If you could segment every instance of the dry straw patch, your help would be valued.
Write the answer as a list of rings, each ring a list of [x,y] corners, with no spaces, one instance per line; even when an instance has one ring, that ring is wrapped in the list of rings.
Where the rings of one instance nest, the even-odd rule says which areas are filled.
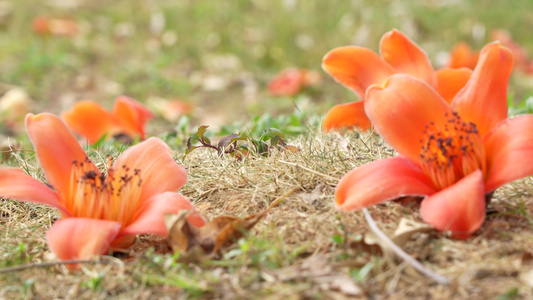
[[[141,236],[129,254],[117,254],[105,264],[84,265],[80,272],[70,273],[60,267],[34,269],[0,275],[0,297],[71,298],[81,299],[108,298],[149,299],[167,296],[173,298],[269,298],[276,299],[372,297],[377,299],[394,298],[485,298],[503,294],[532,297],[530,271],[533,264],[530,252],[533,241],[531,216],[533,208],[531,177],[498,189],[490,206],[490,213],[483,227],[468,241],[456,241],[434,232],[414,235],[403,248],[429,268],[452,279],[451,286],[441,286],[414,271],[410,266],[393,258],[384,257],[373,248],[364,246],[359,240],[369,230],[361,212],[343,213],[336,211],[333,204],[336,180],[353,168],[367,162],[394,155],[393,150],[385,145],[379,137],[371,134],[355,135],[317,134],[312,138],[301,137],[291,142],[302,149],[298,152],[276,151],[267,157],[248,157],[242,163],[229,156],[220,158],[210,149],[195,150],[183,162],[189,173],[189,183],[180,191],[192,200],[201,212],[209,218],[222,215],[243,217],[263,210],[277,197],[296,186],[301,189],[275,208],[255,226],[248,236],[224,251],[219,259],[196,262],[175,262],[163,239],[150,236]],[[55,210],[31,204],[23,204],[9,200],[1,200],[0,224],[3,230],[0,251],[3,261],[11,260],[15,263],[34,263],[49,260],[44,239],[45,232],[58,215]],[[386,233],[392,234],[401,218],[420,220],[417,210],[391,202],[370,209],[374,219]],[[22,242],[26,248],[19,254],[17,248]]]

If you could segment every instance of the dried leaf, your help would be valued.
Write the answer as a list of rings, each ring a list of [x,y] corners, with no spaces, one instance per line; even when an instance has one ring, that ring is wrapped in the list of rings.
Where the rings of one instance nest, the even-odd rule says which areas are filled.
[[[308,193],[302,192],[304,193],[299,193],[298,196],[299,197],[307,203],[316,207],[320,204],[320,201],[323,197],[323,191],[322,191],[325,185],[324,183],[321,183],[316,186],[312,192]]]
[[[416,222],[412,220],[406,218],[402,218],[399,223],[398,227],[394,233],[392,239],[395,244],[399,246],[403,246],[413,235],[417,233],[422,233],[434,231],[434,227],[428,224]]]
[[[168,231],[168,242],[173,251],[185,252],[197,251],[196,248],[200,248],[206,256],[213,257],[225,246],[234,242],[243,236],[248,231],[265,215],[285,198],[296,190],[295,188],[278,198],[266,209],[259,213],[248,216],[244,218],[240,218],[229,216],[220,216],[215,218],[202,227],[197,227],[190,224],[187,219],[193,211],[187,211],[183,210],[176,214],[169,214],[165,215],[165,224]]]

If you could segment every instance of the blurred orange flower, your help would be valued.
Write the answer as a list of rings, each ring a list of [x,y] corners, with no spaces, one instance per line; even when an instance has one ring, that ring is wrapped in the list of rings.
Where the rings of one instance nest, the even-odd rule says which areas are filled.
[[[76,36],[79,32],[79,28],[78,23],[72,20],[59,18],[50,18],[41,16],[34,19],[32,26],[34,32],[41,35],[69,36]]]
[[[47,234],[47,242],[51,250],[61,259],[85,259],[93,256],[107,253],[110,248],[121,248],[130,247],[136,234],[151,233],[166,236],[167,230],[164,224],[164,213],[175,213],[182,209],[194,209],[193,205],[184,197],[176,191],[187,182],[187,176],[183,167],[176,164],[169,148],[162,140],[153,137],[126,150],[117,159],[113,166],[109,161],[107,177],[101,173],[95,165],[91,162],[78,142],[59,118],[50,114],[29,115],[26,118],[26,128],[46,177],[53,189],[26,174],[22,170],[13,168],[0,168],[0,193],[2,197],[50,205],[59,209],[64,219],[55,222]],[[196,212],[189,216],[189,221],[196,226],[203,226],[206,220]]]
[[[111,137],[121,135],[125,135],[131,138],[136,138],[139,134],[141,139],[145,138],[145,131],[144,127],[147,121],[153,118],[153,113],[140,103],[126,96],[121,96],[116,99],[112,112],[108,112],[101,106],[95,102],[90,100],[79,101],[73,106],[71,110],[63,113],[62,118],[70,129],[74,132],[87,138],[89,143],[93,144],[105,135]]]
[[[304,69],[293,68],[289,68],[282,71],[275,76],[268,84],[268,90],[271,95],[276,96],[294,96],[306,87],[317,85],[321,80],[320,76],[317,72]]]
[[[465,67],[470,69],[474,69],[476,67],[479,56],[479,51],[473,51],[469,45],[465,42],[461,42],[456,44],[453,48],[450,53],[450,59],[448,65],[449,68],[460,68]]]
[[[479,64],[474,71],[471,79],[449,104],[430,86],[421,80],[405,74],[392,75],[382,84],[372,86],[366,91],[365,109],[376,130],[400,155],[369,163],[355,169],[344,176],[337,186],[336,195],[337,207],[344,210],[354,210],[407,195],[427,196],[421,203],[421,217],[440,231],[451,231],[455,238],[466,238],[481,226],[485,217],[485,197],[503,184],[533,174],[533,122],[533,115],[525,115],[507,120],[507,87],[513,64],[512,53],[498,43],[491,43],[481,51]]]
[[[531,61],[528,55],[527,50],[514,41],[510,35],[505,30],[496,30],[490,33],[490,39],[493,41],[499,41],[504,46],[510,50],[513,56],[515,69],[526,74],[533,74],[533,61]],[[478,61],[479,51],[473,51],[467,43],[463,42],[459,42],[454,47],[450,53],[450,59],[448,65],[451,68],[460,68],[464,67],[474,69]]]
[[[322,65],[323,69],[339,82],[354,91],[361,100],[350,103],[336,105],[327,113],[323,122],[324,131],[357,128],[367,130],[372,126],[364,110],[364,96],[367,88],[374,84],[381,84],[390,76],[397,73],[402,73],[411,75],[425,82],[430,86],[436,89],[447,101],[451,101],[455,95],[466,83],[470,77],[472,70],[464,69],[443,69],[435,72],[425,52],[400,31],[393,30],[384,34],[380,42],[381,57],[369,49],[355,46],[350,46],[335,48],[325,55]]]

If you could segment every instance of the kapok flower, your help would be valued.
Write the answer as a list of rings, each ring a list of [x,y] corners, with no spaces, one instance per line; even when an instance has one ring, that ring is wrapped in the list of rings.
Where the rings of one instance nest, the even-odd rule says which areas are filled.
[[[421,203],[421,217],[440,231],[451,231],[455,238],[466,238],[481,226],[485,217],[485,196],[507,182],[533,174],[533,115],[524,115],[507,120],[506,90],[513,63],[511,53],[498,43],[491,43],[481,51],[479,64],[474,71],[471,79],[449,105],[429,84],[411,76],[403,74],[392,75],[383,85],[375,85],[369,88],[366,94],[365,109],[376,130],[400,155],[366,164],[353,170],[344,176],[337,186],[336,195],[337,207],[344,210],[354,210],[407,195],[427,196]]]
[[[435,72],[425,52],[400,31],[393,30],[384,34],[380,42],[381,57],[369,49],[361,47],[351,46],[341,47],[334,49],[325,55],[322,66],[324,70],[340,83],[353,90],[359,96],[360,101],[336,105],[327,113],[323,122],[323,130],[328,131],[356,127],[363,130],[368,130],[372,125],[364,110],[364,96],[367,88],[374,84],[382,84],[391,74],[402,73],[411,75],[425,82],[439,92],[449,103],[458,91],[465,85],[471,75],[471,70],[465,69],[443,69]]]
[[[479,51],[473,51],[469,45],[465,42],[458,42],[453,48],[450,53],[450,57],[448,65],[449,68],[465,68],[474,69],[477,64],[479,56]]]
[[[268,84],[268,90],[271,95],[278,96],[294,96],[300,92],[303,88],[314,85],[318,84],[321,80],[320,76],[317,72],[304,69],[293,68],[289,68],[284,70],[275,76]]]
[[[0,168],[0,196],[19,200],[45,204],[58,208],[64,218],[55,222],[47,234],[47,242],[51,250],[61,259],[81,259],[107,253],[110,247],[115,248],[128,247],[133,242],[135,235],[146,233],[166,235],[167,230],[164,224],[164,213],[175,213],[182,209],[194,209],[193,205],[183,196],[176,192],[188,179],[183,167],[175,163],[169,148],[162,140],[154,137],[129,148],[118,157],[114,165],[109,164],[107,177],[89,159],[78,142],[59,118],[50,114],[28,115],[26,119],[26,128],[46,177],[53,189],[16,168]],[[189,221],[196,226],[204,226],[205,220],[196,212],[189,217]]]
[[[38,17],[33,20],[32,27],[34,32],[41,35],[45,35],[66,36],[76,36],[79,32],[79,28],[78,23],[72,20],[59,18]]]
[[[74,132],[87,138],[90,145],[93,144],[105,135],[110,137],[114,136],[123,135],[133,138],[140,135],[141,139],[145,138],[145,131],[144,126],[154,115],[150,110],[140,103],[126,96],[121,96],[116,99],[112,112],[108,112],[101,106],[95,102],[90,100],[79,101],[73,106],[71,110],[63,113],[62,118],[70,129]]]
[[[495,30],[491,32],[490,37],[492,41],[499,41],[504,47],[508,48],[513,55],[513,58],[515,70],[527,74],[533,74],[533,62],[529,59],[527,50],[514,41],[507,31],[501,30]],[[463,42],[458,42],[454,47],[450,53],[450,59],[448,65],[451,68],[460,68],[464,67],[474,69],[478,61],[479,51],[473,51],[467,43]]]

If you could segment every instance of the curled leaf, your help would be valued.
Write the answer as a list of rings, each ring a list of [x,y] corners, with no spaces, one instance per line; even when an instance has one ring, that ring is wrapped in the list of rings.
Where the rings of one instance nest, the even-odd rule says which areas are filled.
[[[240,218],[229,216],[220,216],[215,218],[202,227],[197,227],[189,223],[187,218],[194,211],[187,211],[183,210],[176,214],[165,214],[165,222],[168,232],[168,241],[170,246],[174,252],[187,253],[198,253],[199,249],[206,256],[210,258],[216,256],[223,247],[231,244],[243,236],[274,207],[278,205],[285,198],[296,190],[295,188],[278,198],[266,209],[259,213],[253,214],[244,218]]]

